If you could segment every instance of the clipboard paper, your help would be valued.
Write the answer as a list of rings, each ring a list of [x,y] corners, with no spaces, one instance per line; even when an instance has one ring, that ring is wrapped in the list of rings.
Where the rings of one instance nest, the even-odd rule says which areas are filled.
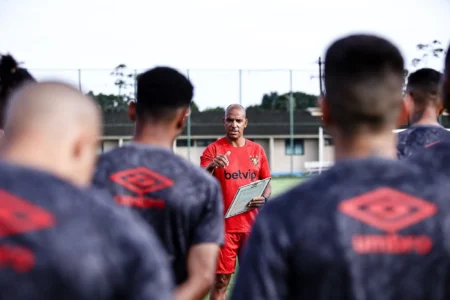
[[[262,196],[263,193],[269,183],[271,179],[270,177],[265,179],[256,181],[246,185],[239,187],[231,204],[225,215],[225,218],[229,218],[246,212],[255,208],[248,207],[248,204],[253,198]]]

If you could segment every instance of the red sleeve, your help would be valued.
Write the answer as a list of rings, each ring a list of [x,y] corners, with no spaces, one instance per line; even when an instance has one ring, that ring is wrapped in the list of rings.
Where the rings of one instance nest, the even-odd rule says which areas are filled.
[[[259,179],[265,179],[271,177],[270,169],[267,157],[263,148],[261,148],[261,166],[259,174]]]
[[[208,145],[202,154],[200,158],[200,166],[206,168],[214,159],[216,155],[215,154],[215,149],[213,149],[213,144],[209,144],[211,145]]]

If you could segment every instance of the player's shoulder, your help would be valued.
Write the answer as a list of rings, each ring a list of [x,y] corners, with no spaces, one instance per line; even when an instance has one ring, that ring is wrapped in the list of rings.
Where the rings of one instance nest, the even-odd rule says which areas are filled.
[[[246,142],[247,147],[248,147],[253,150],[251,151],[256,154],[253,155],[262,156],[260,157],[265,157],[266,155],[264,148],[259,144],[253,141],[247,139]]]
[[[442,127],[441,129],[442,131],[443,141],[445,142],[449,142],[450,144],[450,131],[446,128]]]
[[[119,169],[135,167],[143,167],[147,168],[173,180],[178,187],[185,186],[183,187],[194,186],[200,188],[203,186],[211,187],[216,185],[215,179],[211,176],[202,168],[192,163],[179,155],[168,149],[140,144],[129,144],[122,147],[114,149],[102,155],[101,159],[104,165],[113,165],[112,169]]]
[[[124,146],[120,147],[117,147],[101,154],[98,158],[97,163],[99,164],[104,163],[111,162],[117,159],[119,159],[129,152],[133,152],[133,150],[128,147]]]
[[[409,134],[411,133],[412,129],[410,126],[409,128],[407,128],[397,133],[397,138],[398,144],[400,144],[405,141]]]
[[[260,213],[261,222],[268,223],[273,227],[283,227],[287,230],[291,228],[303,228],[299,230],[294,230],[290,233],[295,235],[297,239],[312,234],[307,228],[327,228],[331,230],[332,221],[341,201],[369,191],[379,186],[392,184],[399,186],[416,182],[421,178],[419,169],[397,160],[370,158],[371,159],[349,160],[336,163],[333,167],[319,175],[309,178],[271,200],[267,203]]]
[[[67,202],[67,206],[75,205],[78,202],[70,200],[82,199],[84,191],[64,180],[57,177],[52,174],[40,170],[3,162],[0,165],[0,188],[21,194],[27,195],[31,199],[38,198],[51,200],[55,198],[61,197],[60,201]]]
[[[332,168],[321,174],[305,180],[299,180],[298,184],[272,199],[262,209],[258,218],[265,218],[270,222],[274,222],[278,220],[282,222],[290,222],[294,220],[301,222],[306,220],[296,214],[298,213],[302,214],[307,211],[311,213],[310,209],[307,210],[306,207],[311,208],[311,205],[320,204],[316,201],[320,199],[326,189],[330,187],[329,182],[332,182],[336,172]]]
[[[214,153],[215,155],[215,152],[219,152],[221,151],[219,150],[229,144],[228,143],[225,137],[222,137],[214,141],[207,146],[206,147],[204,151],[209,151]]]
[[[398,134],[399,137],[402,137],[407,138],[405,137],[417,138],[417,136],[428,135],[430,134],[434,136],[435,135],[440,135],[444,134],[448,132],[443,126],[437,125],[424,125],[416,124],[407,128]]]
[[[275,211],[282,211],[287,207],[294,207],[299,206],[299,211],[308,211],[305,206],[310,208],[316,205],[323,206],[328,199],[333,200],[335,196],[343,195],[345,191],[349,190],[354,186],[359,186],[363,188],[366,185],[376,185],[376,182],[387,183],[399,178],[405,178],[405,181],[419,179],[420,172],[420,168],[413,165],[409,165],[405,162],[391,159],[370,158],[368,159],[362,159],[348,160],[336,163],[335,165],[321,174],[310,178],[289,190],[272,201],[268,205]]]
[[[397,133],[398,144],[405,144],[409,143],[411,139],[416,139],[417,134],[422,134],[423,132],[428,130],[428,128],[424,126],[414,125],[412,125]]]
[[[219,184],[216,179],[203,168],[193,163],[178,155],[174,154],[174,161],[177,165],[179,169],[178,175],[184,180],[188,179],[193,185],[197,186],[202,185],[208,188],[219,186]]]
[[[450,141],[444,141],[437,143],[426,149],[426,151],[421,151],[410,156],[407,160],[408,162],[416,164],[421,167],[425,171],[433,172],[437,172],[441,171],[450,173]]]
[[[251,140],[247,139],[246,138],[246,143],[248,147],[251,147],[258,150],[264,150],[264,148],[259,144]]]

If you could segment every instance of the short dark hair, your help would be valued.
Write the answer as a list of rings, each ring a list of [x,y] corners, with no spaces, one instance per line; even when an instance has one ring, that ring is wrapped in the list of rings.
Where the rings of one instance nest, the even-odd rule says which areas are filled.
[[[410,94],[418,110],[423,110],[429,105],[434,105],[438,104],[439,96],[439,86],[442,77],[442,73],[430,68],[422,68],[412,73],[408,76],[406,92]]]
[[[157,67],[140,74],[137,78],[137,88],[136,111],[138,117],[150,117],[160,119],[169,117],[174,110],[181,107],[189,107],[192,101],[194,88],[190,81],[182,74],[176,70],[168,67]]]
[[[449,46],[446,54],[445,63],[445,68],[443,82],[442,86],[442,90],[444,106],[446,108],[447,112],[450,112],[450,44]]]
[[[0,55],[0,127],[3,128],[4,112],[7,104],[8,98],[12,91],[28,81],[35,81],[32,75],[24,68],[20,68],[18,62],[10,55]]]
[[[385,39],[371,35],[351,35],[333,42],[326,52],[324,77],[325,85],[325,98],[330,110],[330,115],[335,125],[347,134],[351,134],[360,128],[365,127],[371,130],[378,130],[385,126],[395,122],[400,111],[402,100],[402,90],[404,78],[404,60],[398,48]]]

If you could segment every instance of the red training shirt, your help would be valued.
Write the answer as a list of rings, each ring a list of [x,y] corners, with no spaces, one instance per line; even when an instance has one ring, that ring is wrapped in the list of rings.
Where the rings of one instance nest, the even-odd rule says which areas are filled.
[[[262,146],[247,139],[244,147],[235,147],[229,144],[225,138],[222,138],[217,141],[209,145],[204,151],[201,157],[201,166],[205,168],[212,162],[217,155],[223,155],[230,151],[231,153],[228,158],[229,162],[229,166],[215,169],[213,174],[217,178],[221,185],[224,203],[224,213],[226,213],[239,187],[255,181],[267,178],[271,176],[268,161],[264,150]],[[226,232],[250,232],[259,209],[254,209],[245,213],[226,219],[225,220],[225,228]]]

